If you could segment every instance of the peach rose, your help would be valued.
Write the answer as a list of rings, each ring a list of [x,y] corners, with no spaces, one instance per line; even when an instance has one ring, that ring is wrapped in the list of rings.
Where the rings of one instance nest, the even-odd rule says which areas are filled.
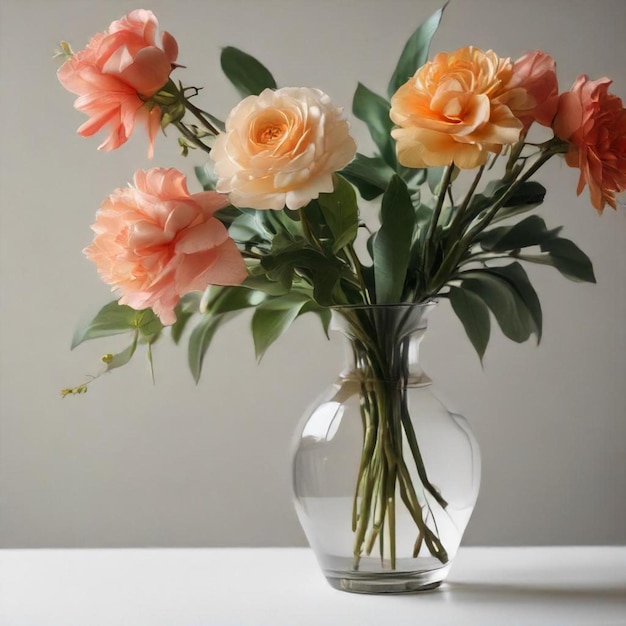
[[[541,51],[534,51],[524,55],[513,64],[511,78],[502,90],[502,94],[498,96],[499,102],[507,105],[513,113],[527,128],[535,121],[544,126],[550,126],[556,112],[558,101],[558,85],[555,60],[550,56]]]
[[[290,209],[300,209],[321,193],[333,191],[332,174],[346,165],[354,156],[357,147],[349,132],[349,126],[339,109],[333,106],[328,96],[319,90],[310,88],[283,88],[274,91],[266,88],[259,96],[248,96],[232,110],[226,121],[226,131],[217,138],[210,155],[215,162],[215,171],[218,178],[216,191],[229,194],[231,204],[238,207],[281,210],[286,206]]]
[[[192,291],[204,290],[208,284],[225,285],[238,285],[246,278],[247,271],[241,254],[222,223],[212,215],[227,204],[227,199],[212,191],[189,195],[184,174],[175,169],[154,168],[147,171],[139,170],[134,176],[134,187],[115,190],[98,210],[93,228],[95,239],[84,251],[85,255],[95,263],[102,279],[121,294],[120,302],[138,310],[151,307],[165,325],[172,324],[176,319],[174,309],[182,295]]]
[[[113,150],[125,143],[131,134],[137,121],[145,122],[149,137],[149,152],[152,157],[154,139],[160,126],[161,112],[158,106],[147,101],[167,83],[178,51],[175,39],[167,32],[157,37],[158,22],[153,13],[147,10],[135,10],[119,20],[112,23],[106,32],[95,35],[84,49],[74,54],[58,71],[58,77],[62,85],[71,92],[79,96],[74,103],[76,109],[87,114],[91,118],[77,130],[81,136],[91,136],[104,127],[108,128],[108,136],[98,149]]]
[[[507,98],[523,111],[531,109],[535,101],[524,88],[513,94],[503,88],[513,80],[513,65],[509,59],[502,59],[492,51],[485,51],[469,46],[452,53],[441,53],[417,71],[415,75],[392,96],[390,117],[399,128],[393,129],[399,163],[409,167],[443,166],[453,163],[459,168],[470,169],[485,163],[489,152],[499,153],[504,145],[518,142],[523,124],[505,102]]]
[[[608,89],[612,82],[608,77],[591,82],[586,75],[581,75],[575,82],[570,90],[560,95],[557,114],[554,120],[553,127],[556,137],[570,143],[566,158],[567,165],[581,169],[577,191],[579,195],[588,184],[592,205],[601,213],[606,204],[616,209],[615,195],[626,189],[626,111],[619,97],[608,93]]]

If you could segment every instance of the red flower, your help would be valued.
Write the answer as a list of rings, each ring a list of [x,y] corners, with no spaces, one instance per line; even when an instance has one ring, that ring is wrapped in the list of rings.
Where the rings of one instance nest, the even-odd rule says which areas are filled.
[[[626,111],[619,97],[607,92],[612,81],[606,77],[591,82],[586,75],[581,75],[575,82],[570,91],[560,95],[557,114],[553,126],[556,137],[568,142],[570,146],[565,158],[568,165],[581,169],[577,191],[579,195],[587,184],[589,188],[592,205],[601,213],[606,203],[615,209],[616,205],[615,195],[626,188]]]

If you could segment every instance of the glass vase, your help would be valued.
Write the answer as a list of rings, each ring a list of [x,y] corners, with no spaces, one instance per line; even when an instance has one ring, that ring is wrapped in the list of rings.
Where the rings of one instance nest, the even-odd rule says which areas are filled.
[[[465,418],[449,412],[435,395],[430,381],[419,362],[419,347],[427,328],[427,318],[435,304],[427,304],[355,306],[336,308],[333,313],[333,328],[341,330],[347,342],[347,364],[334,384],[313,405],[300,423],[293,461],[293,485],[297,515],[328,582],[337,589],[363,593],[400,593],[434,589],[445,579],[477,499],[480,477],[480,458],[477,443]]]

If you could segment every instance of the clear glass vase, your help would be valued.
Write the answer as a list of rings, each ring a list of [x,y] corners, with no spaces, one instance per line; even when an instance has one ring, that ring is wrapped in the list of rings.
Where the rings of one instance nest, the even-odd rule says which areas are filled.
[[[400,593],[436,588],[446,577],[477,499],[480,477],[479,448],[464,417],[450,413],[437,398],[419,362],[419,345],[426,331],[428,315],[435,304],[343,307],[334,310],[333,324],[347,339],[347,363],[337,380],[309,410],[300,424],[293,461],[293,485],[297,515],[328,582],[337,589],[363,593]]]

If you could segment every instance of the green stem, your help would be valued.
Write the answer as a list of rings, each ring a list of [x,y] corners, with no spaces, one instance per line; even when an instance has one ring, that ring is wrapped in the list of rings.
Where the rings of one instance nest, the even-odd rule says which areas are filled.
[[[425,489],[429,492],[442,508],[446,508],[448,505],[447,501],[442,497],[440,493],[432,484],[428,478],[425,466],[417,440],[414,429],[406,409],[402,411],[401,419],[405,434],[415,462],[418,475]]]
[[[424,260],[422,268],[424,277],[430,275],[429,268],[434,251],[435,244],[434,237],[446,195],[447,190],[450,184],[455,167],[453,163],[446,167],[444,175],[442,179],[436,206],[433,213],[425,241]]]
[[[461,264],[476,236],[488,226],[496,215],[522,184],[526,181],[553,156],[561,151],[559,146],[555,144],[554,148],[548,146],[544,151],[522,176],[513,180],[504,195],[486,212],[484,216],[459,239],[454,242],[444,258],[438,270],[432,280],[427,284],[426,296],[431,297],[437,294],[442,287],[446,284],[457,267]]]
[[[448,238],[451,241],[456,240],[458,233],[462,226],[466,212],[473,197],[477,187],[481,179],[486,167],[486,164],[482,164],[479,168],[475,177],[461,205],[455,215],[449,229]]]
[[[185,108],[191,112],[205,127],[209,132],[215,136],[219,135],[219,130],[205,117],[205,112],[200,109],[191,103],[188,98],[184,98]]]
[[[361,288],[363,299],[366,304],[371,304],[371,300],[369,292],[365,284],[362,273],[362,267],[360,261],[352,243],[350,243],[345,248],[346,255],[353,268],[358,284]]]
[[[384,535],[390,539],[387,548],[390,567],[395,570],[397,564],[396,489],[400,490],[401,499],[418,528],[414,547],[416,556],[424,542],[430,553],[443,562],[447,562],[447,553],[441,542],[429,500],[420,503],[403,455],[403,442],[406,437],[422,488],[444,508],[447,504],[429,480],[412,425],[407,424],[406,390],[408,366],[408,343],[401,339],[408,322],[407,315],[391,325],[372,316],[370,311],[356,309],[342,312],[350,322],[350,333],[352,337],[356,363],[361,370],[361,415],[364,428],[364,438],[353,505],[354,558],[353,567],[358,570],[363,555],[369,556],[378,540],[382,560],[385,556]],[[425,514],[433,518],[429,523]]]
[[[180,121],[173,123],[174,125],[185,138],[193,144],[208,154],[211,152],[211,148],[205,144],[191,131]]]
[[[556,153],[550,150],[546,150],[539,157],[523,175],[513,182],[505,194],[491,208],[479,222],[464,235],[462,241],[466,243],[471,243],[477,235],[485,229],[498,212],[512,196],[521,184],[525,182]]]

